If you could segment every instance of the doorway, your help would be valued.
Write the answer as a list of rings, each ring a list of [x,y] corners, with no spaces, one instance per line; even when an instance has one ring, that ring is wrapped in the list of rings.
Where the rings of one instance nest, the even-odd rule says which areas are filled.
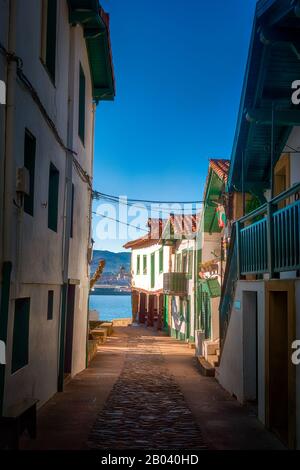
[[[72,368],[73,343],[74,320],[75,304],[76,285],[68,284],[67,303],[67,311],[66,324],[65,347],[65,351],[64,370],[65,376],[71,374]]]
[[[295,367],[292,363],[291,358],[292,352],[291,345],[295,336],[295,305],[294,283],[291,281],[270,281],[267,285],[266,320],[266,419],[269,429],[275,433],[283,443],[291,448],[295,447]]]
[[[251,404],[256,414],[258,414],[257,406],[258,404],[258,325],[257,302],[257,291],[243,291],[243,343],[244,381],[244,400]]]

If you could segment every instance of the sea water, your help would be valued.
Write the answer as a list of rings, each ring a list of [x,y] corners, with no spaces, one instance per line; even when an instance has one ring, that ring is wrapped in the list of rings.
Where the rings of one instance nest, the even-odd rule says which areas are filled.
[[[99,319],[102,321],[110,321],[114,319],[123,318],[132,318],[131,299],[131,295],[90,295],[89,306],[89,310],[96,310],[99,315]]]

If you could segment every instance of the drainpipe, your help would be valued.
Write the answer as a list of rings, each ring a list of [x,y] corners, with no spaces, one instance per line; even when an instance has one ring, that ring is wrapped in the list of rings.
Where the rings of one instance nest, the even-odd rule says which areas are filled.
[[[64,210],[65,212],[64,216],[63,251],[63,257],[62,262],[63,266],[62,275],[61,301],[60,322],[59,360],[58,373],[58,392],[62,392],[64,384],[64,372],[65,350],[66,325],[67,309],[68,283],[69,254],[70,248],[71,214],[72,216],[72,176],[73,156],[71,152],[66,152],[66,168],[65,181],[66,197]],[[76,76],[75,65],[74,45],[76,45],[75,31],[75,27],[70,28],[69,61],[69,73],[68,96],[68,116],[67,139],[67,145],[69,149],[73,149],[74,99],[74,77]]]
[[[87,321],[86,344],[86,367],[88,367],[89,340],[89,306],[90,278],[90,274],[89,261],[87,258],[87,266],[88,288],[87,313]],[[94,156],[94,150],[95,128],[95,121],[96,107],[96,103],[93,103],[92,108],[92,137],[91,170],[91,174],[93,174]],[[90,192],[89,211],[89,219],[88,224],[89,222],[88,242],[87,253],[89,253],[89,249],[91,245],[91,237],[92,215],[92,195]]]
[[[9,311],[10,292],[12,265],[11,257],[12,253],[11,236],[10,230],[12,226],[13,207],[12,202],[15,194],[13,189],[15,184],[14,163],[14,132],[15,104],[16,76],[17,62],[10,59],[7,65],[6,87],[7,91],[6,102],[5,129],[4,177],[3,194],[3,210],[2,245],[3,262],[2,271],[2,288],[0,318],[0,340],[7,344],[7,334]],[[17,9],[16,0],[11,0],[9,4],[9,19],[8,42],[8,48],[9,52],[14,53],[16,48],[16,11]],[[5,373],[6,367],[3,363],[0,367],[0,414],[3,415],[3,404],[5,384]]]

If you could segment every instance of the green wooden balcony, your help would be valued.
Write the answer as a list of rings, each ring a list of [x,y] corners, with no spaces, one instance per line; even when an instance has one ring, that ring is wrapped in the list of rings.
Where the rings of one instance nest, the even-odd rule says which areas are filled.
[[[266,204],[242,218],[236,222],[237,234],[237,246],[238,272],[240,275],[269,273],[272,278],[275,273],[283,271],[291,271],[300,270],[300,200],[297,200],[300,188],[300,184],[298,184],[276,197]],[[295,201],[282,208],[278,209],[279,202],[293,200]]]
[[[188,291],[188,275],[185,273],[175,272],[171,272],[173,273],[165,273],[163,276],[163,290],[165,294],[172,295],[177,295],[175,296],[183,295],[181,296],[187,295]]]

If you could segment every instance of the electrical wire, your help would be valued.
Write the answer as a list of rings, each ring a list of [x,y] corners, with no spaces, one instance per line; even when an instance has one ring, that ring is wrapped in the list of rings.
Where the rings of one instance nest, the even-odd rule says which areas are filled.
[[[94,211],[91,212],[97,216],[100,216],[122,224],[127,226],[132,227],[145,232],[149,233],[149,230],[136,226],[132,224],[121,221],[119,219],[113,218],[103,214],[100,214]]]
[[[128,202],[122,199],[116,200],[118,199],[112,199],[104,197],[103,200],[108,201],[114,204],[121,204],[129,207],[133,207],[139,208],[143,210],[148,210],[151,212],[164,213],[170,215],[170,213],[174,212],[175,211],[179,211],[184,214],[184,212],[187,213],[187,212],[188,211],[183,208],[178,207],[173,208],[173,207],[169,209],[165,207],[153,207],[149,205],[140,205],[133,202]],[[190,207],[192,208],[189,208],[189,212],[199,211],[200,210],[194,207]]]
[[[193,204],[202,203],[205,201],[169,201],[149,200],[141,199],[127,198],[128,203],[129,202],[138,202],[154,204]],[[119,200],[118,196],[111,195],[96,191],[93,191],[93,199],[109,198]]]

